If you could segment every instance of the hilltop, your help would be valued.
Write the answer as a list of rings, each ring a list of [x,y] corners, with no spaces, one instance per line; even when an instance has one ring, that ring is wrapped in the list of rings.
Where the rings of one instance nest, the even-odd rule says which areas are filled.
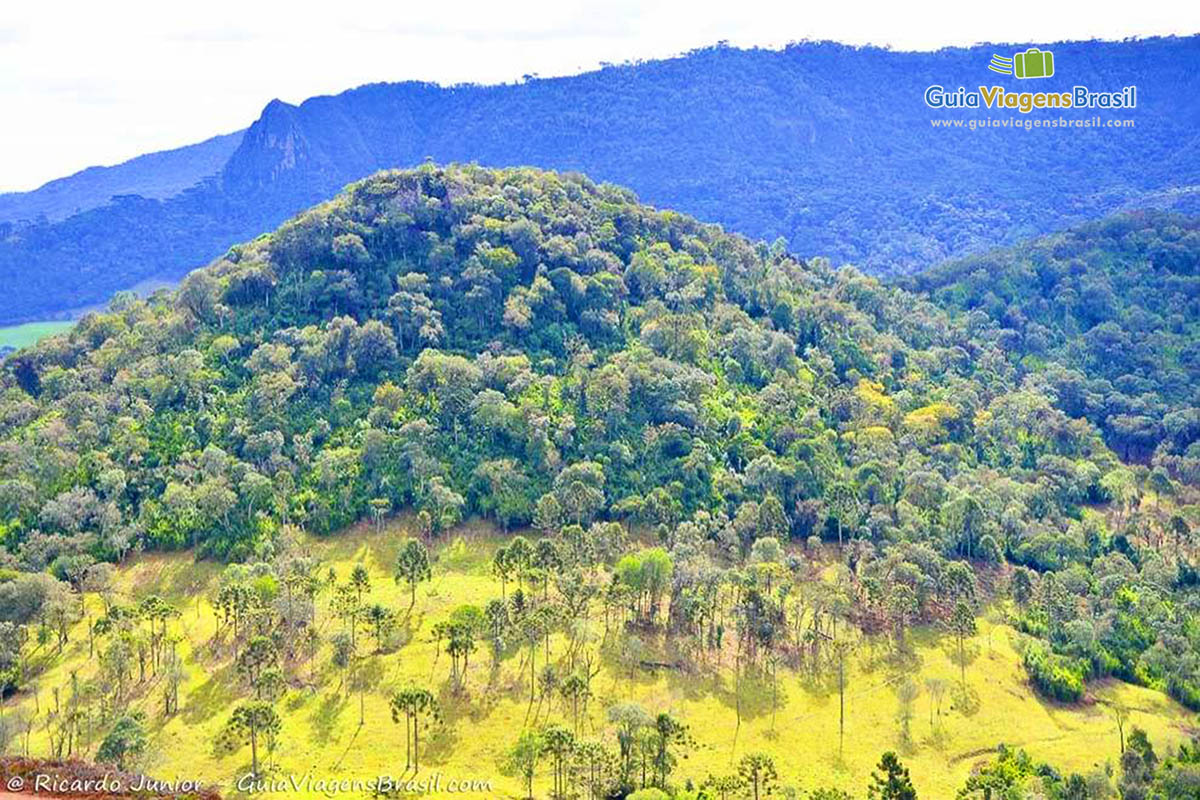
[[[867,750],[893,744],[939,792],[964,774],[962,761],[935,756],[939,697],[964,718],[1004,707],[1024,722],[1004,735],[1041,757],[1053,727],[1067,728],[1069,768],[1106,782],[1100,744],[1119,718],[1150,728],[1160,748],[1188,734],[1189,710],[1200,709],[1196,490],[1181,462],[1164,461],[1155,472],[1122,460],[1090,419],[1075,416],[977,315],[938,308],[928,297],[638,202],[629,190],[565,172],[428,165],[376,174],[145,300],[121,293],[106,310],[5,360],[0,396],[0,682],[10,692],[57,690],[62,705],[44,719],[47,746],[170,760],[170,732],[202,722],[205,770],[243,771],[250,730],[288,742],[300,712],[325,743],[345,743],[353,711],[388,731],[390,699],[448,738],[427,741],[435,763],[455,764],[460,726],[483,718],[503,729],[486,755],[512,755],[522,731],[604,766],[603,792],[707,779],[686,757],[722,779],[789,752],[786,732],[770,733],[767,720],[816,714],[820,699],[790,694],[800,680],[828,688],[847,652],[888,678]],[[818,774],[841,786],[863,786],[876,752],[856,751],[849,777],[832,765]],[[1186,237],[1167,216],[1140,229],[1172,253]],[[397,669],[376,694],[352,694],[358,670]],[[593,657],[634,695],[586,684]],[[447,546],[471,517],[497,529],[468,544]],[[149,715],[123,721],[107,713],[137,696]],[[377,529],[363,546],[342,538],[352,525]],[[170,563],[166,582],[136,571],[144,563]],[[753,752],[716,732],[753,730]],[[199,566],[178,555],[143,560],[138,551],[191,551]],[[831,724],[823,711],[820,740],[832,754]],[[96,673],[69,675],[86,651]],[[588,692],[612,704],[586,712]],[[692,683],[716,664],[715,684]],[[496,684],[482,674],[490,650]]]
[[[81,210],[62,220],[35,221],[47,191],[0,201],[0,271],[12,277],[0,302],[0,322],[43,318],[56,312],[105,302],[112,293],[151,278],[174,279],[380,168],[413,167],[426,159],[573,170],[630,187],[646,202],[697,216],[758,239],[785,238],[793,252],[825,256],[875,275],[897,275],[1129,208],[1168,207],[1194,211],[1198,178],[1194,131],[1200,120],[1196,37],[1129,41],[1053,43],[1060,74],[1038,85],[1045,90],[1142,86],[1131,129],[933,129],[930,118],[949,115],[926,108],[922,95],[929,84],[972,87],[998,78],[985,68],[993,51],[1014,51],[1027,45],[998,45],[917,54],[804,42],[778,51],[714,47],[671,59],[614,66],[568,78],[532,79],[514,85],[445,87],[418,83],[375,84],[294,105],[271,101],[217,168],[196,180],[197,154],[223,152],[228,140],[178,159],[162,187],[131,185],[110,201],[81,177],[59,185],[55,207]],[[971,116],[1021,117],[1015,112],[972,112]],[[1064,119],[1092,116],[1083,110],[1063,112]]]

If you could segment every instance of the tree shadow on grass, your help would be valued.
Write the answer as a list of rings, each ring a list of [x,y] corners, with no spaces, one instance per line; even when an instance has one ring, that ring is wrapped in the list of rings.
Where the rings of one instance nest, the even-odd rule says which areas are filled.
[[[838,671],[836,663],[824,664],[819,671],[805,669],[788,673],[795,677],[795,682],[810,699],[824,701],[836,695],[838,687]],[[846,666],[850,666],[849,658]]]
[[[440,688],[438,694],[442,720],[423,731],[420,758],[423,762],[434,764],[444,764],[454,753],[459,740],[458,730],[460,722],[469,720],[471,716],[471,703],[468,696],[454,691],[448,679]]]
[[[305,691],[289,692],[283,705],[284,709],[289,713],[294,713],[307,704],[310,697],[309,693]]]
[[[661,654],[653,641],[648,637],[626,633],[611,639],[600,648],[601,662],[613,678],[612,692],[621,696],[628,694],[627,690],[619,691],[621,687],[638,686],[647,687],[659,680],[655,669],[645,669],[643,664],[657,661]]]
[[[981,707],[981,702],[978,692],[969,686],[964,686],[960,683],[950,690],[951,708],[966,717],[971,717],[978,713]]]
[[[931,727],[925,718],[923,725],[926,731],[925,735],[920,738],[920,744],[934,749],[943,754],[948,753],[948,748],[954,741],[946,727],[940,719],[936,719]],[[918,727],[915,720],[914,727]]]
[[[871,637],[854,650],[853,660],[863,674],[868,675],[881,669],[891,676],[899,672],[912,673],[921,670],[922,660],[917,650],[926,640],[924,632],[920,629],[913,629],[902,643],[898,644],[893,637]]]
[[[162,585],[165,596],[187,606],[186,610],[195,613],[195,598],[202,596],[217,570],[216,566],[208,562],[194,562],[182,564],[165,576]]]
[[[320,746],[326,746],[332,739],[340,715],[346,707],[348,702],[347,698],[339,693],[329,693],[324,696],[309,718],[313,742]]]
[[[851,774],[851,764],[845,759],[844,754],[836,747],[820,758],[829,767],[830,771],[839,776],[846,776]]]
[[[715,696],[723,705],[738,712],[742,722],[770,716],[773,706],[773,701],[776,697],[770,674],[767,670],[756,667],[743,667],[740,677],[731,673],[721,685],[721,690]],[[780,706],[787,704],[784,690],[784,678],[781,676],[777,690]]]
[[[182,705],[181,713],[184,721],[191,725],[199,724],[211,718],[221,710],[232,704],[238,696],[235,690],[237,681],[232,674],[233,668],[228,665],[209,674],[206,681],[188,694]]]
[[[690,701],[700,701],[708,697],[715,696],[725,691],[726,678],[720,672],[715,665],[692,664],[683,669],[679,669],[666,671],[669,688],[675,693]]]

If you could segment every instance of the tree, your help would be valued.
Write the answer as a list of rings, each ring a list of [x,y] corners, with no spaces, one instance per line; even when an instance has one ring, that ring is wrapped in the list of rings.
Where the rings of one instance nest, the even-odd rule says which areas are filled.
[[[947,532],[954,537],[955,548],[968,559],[973,558],[975,554],[975,544],[983,534],[986,516],[982,503],[973,494],[963,493],[943,505],[941,512],[942,522]]]
[[[256,701],[237,707],[219,736],[217,748],[220,752],[233,753],[247,742],[250,744],[252,761],[251,769],[252,775],[259,776],[259,743],[264,737],[271,743],[280,730],[281,720],[271,704],[263,701]]]
[[[621,784],[626,786],[630,785],[633,768],[634,749],[638,733],[651,723],[651,717],[641,706],[631,703],[626,703],[611,706],[607,713],[609,721],[615,726],[619,750],[619,767]]]
[[[902,764],[894,752],[889,751],[884,753],[877,767],[877,772],[873,772],[870,784],[868,788],[868,797],[872,800],[917,800],[917,794],[910,780],[908,770]]]
[[[760,752],[747,754],[738,763],[738,772],[751,800],[762,800],[773,792],[778,777],[774,761],[770,756]]]
[[[9,621],[0,621],[0,696],[4,696],[9,689],[19,687],[23,679],[23,665],[22,652],[27,634],[25,628]]]
[[[448,355],[435,350],[426,349],[422,351],[414,363],[409,367],[406,380],[410,388],[428,399],[429,405],[435,411],[443,426],[452,432],[455,445],[458,444],[461,425],[479,388],[482,376],[479,366],[460,355]]]
[[[367,607],[364,613],[364,619],[371,632],[376,644],[376,652],[382,652],[389,638],[393,634],[396,624],[396,613],[379,603],[375,603]]]
[[[1015,567],[1011,582],[1011,592],[1013,599],[1021,608],[1025,608],[1034,596],[1035,588],[1031,571],[1023,567]]]
[[[350,585],[353,589],[357,597],[359,603],[361,604],[363,594],[370,591],[370,579],[369,574],[364,565],[360,563],[355,565],[351,573],[350,580]]]
[[[349,689],[349,679],[351,670],[354,665],[357,649],[355,640],[350,633],[343,631],[337,631],[330,638],[332,651],[331,660],[333,665],[343,673],[342,684]]]
[[[946,593],[955,600],[974,600],[976,593],[976,584],[974,572],[969,564],[963,561],[954,561],[947,566],[943,578],[943,583]]]
[[[571,731],[560,725],[549,725],[541,732],[541,742],[543,752],[551,757],[553,764],[553,787],[550,797],[554,800],[563,800],[567,795],[567,787],[566,783],[568,763],[576,744],[575,736]]]
[[[431,579],[431,569],[427,551],[423,543],[416,539],[408,538],[403,543],[398,554],[395,569],[395,578],[397,582],[403,580],[408,583],[410,590],[410,610],[415,604],[415,594],[418,583]]]
[[[617,581],[629,587],[637,598],[639,615],[640,620],[649,623],[655,620],[660,599],[670,585],[674,564],[669,554],[662,548],[650,548],[624,557],[618,562],[614,570]]]
[[[1154,492],[1155,496],[1155,501],[1154,505],[1156,510],[1158,509],[1162,498],[1172,496],[1175,492],[1175,486],[1166,469],[1161,466],[1156,466],[1151,471],[1147,480],[1147,484],[1150,490]]]
[[[542,576],[544,597],[548,595],[548,585],[552,574],[562,569],[563,565],[563,560],[554,539],[542,538],[535,544],[532,560],[533,566],[540,570]]]
[[[370,499],[369,504],[372,518],[375,524],[376,532],[381,533],[383,529],[383,518],[391,508],[391,501],[385,497],[377,497]]]
[[[836,521],[839,548],[844,545],[843,533],[844,528],[857,526],[862,512],[861,507],[861,502],[857,488],[850,481],[839,481],[830,485],[825,495],[825,502],[831,517]]]
[[[131,713],[120,717],[102,741],[97,751],[97,760],[115,764],[119,770],[127,769],[131,759],[135,759],[144,752],[147,744],[147,736],[143,726],[143,716],[139,713]]]
[[[345,626],[345,633],[349,635],[351,642],[356,646],[358,621],[362,611],[362,607],[359,594],[351,584],[346,585],[339,585],[334,588],[334,594],[331,605],[332,609],[336,615],[344,620]]]
[[[505,774],[519,777],[523,780],[527,799],[532,800],[533,796],[533,782],[536,772],[537,763],[543,751],[543,744],[540,734],[530,729],[524,729],[517,740],[506,753],[503,768]]]
[[[814,790],[809,794],[806,800],[855,800],[852,796],[843,790],[830,787],[822,787]]]
[[[670,749],[674,746],[687,746],[691,741],[687,726],[665,713],[660,713],[655,719],[653,726],[654,742],[654,754],[653,761],[656,785],[660,788],[666,789],[668,776],[677,762],[676,756]]]
[[[574,520],[578,524],[582,525],[604,502],[605,497],[604,492],[605,477],[601,465],[595,462],[583,461],[569,466],[559,473],[554,482],[554,493],[562,507]]]
[[[278,655],[274,642],[268,637],[262,635],[253,637],[239,655],[236,662],[237,671],[241,675],[248,685],[255,688],[257,693],[260,675],[275,664]]]
[[[965,675],[966,660],[965,655],[965,639],[976,634],[975,612],[966,601],[960,600],[956,604],[950,622],[951,627],[957,639],[961,678],[964,690],[966,686]]]
[[[406,768],[411,767],[415,774],[419,769],[419,748],[421,719],[426,719],[434,723],[440,719],[440,706],[435,696],[427,688],[411,685],[394,694],[390,702],[393,721],[398,724],[402,715],[406,720]]]
[[[456,691],[462,688],[465,677],[470,655],[476,648],[475,640],[476,634],[484,629],[485,621],[484,612],[475,605],[461,605],[453,611],[449,619],[438,623],[434,627],[435,637],[439,640],[446,639],[446,650],[452,661],[452,685]]]
[[[511,539],[505,551],[505,562],[509,571],[517,577],[519,586],[523,589],[523,581],[526,573],[532,565],[533,553],[533,547],[525,537],[518,535]]]
[[[512,574],[514,566],[509,555],[509,549],[502,545],[496,549],[493,556],[492,567],[492,571],[495,576],[500,579],[502,586],[502,600],[507,598],[506,585]]]
[[[1135,726],[1127,739],[1125,751],[1120,755],[1121,777],[1119,785],[1121,797],[1133,800],[1141,800],[1148,797],[1148,789],[1153,779],[1158,763],[1158,757],[1144,730]],[[1166,796],[1163,800],[1175,800]]]
[[[1130,505],[1135,498],[1137,493],[1136,477],[1132,471],[1124,467],[1117,467],[1104,475],[1099,484],[1118,506],[1122,513],[1127,512]],[[1118,523],[1121,518],[1121,513],[1118,513]]]
[[[716,800],[729,800],[742,791],[743,781],[740,775],[736,774],[721,776],[714,776],[710,774],[701,784],[701,788],[705,795]]]

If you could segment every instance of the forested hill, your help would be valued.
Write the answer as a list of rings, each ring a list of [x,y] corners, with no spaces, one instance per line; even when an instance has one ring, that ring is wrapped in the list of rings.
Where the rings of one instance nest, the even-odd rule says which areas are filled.
[[[998,45],[915,54],[810,42],[775,51],[716,47],[673,59],[610,67],[570,78],[530,79],[516,85],[443,87],[417,83],[377,84],[295,105],[271,102],[221,169],[193,189],[163,201],[125,194],[106,206],[78,203],[85,211],[61,222],[0,227],[0,273],[9,277],[0,305],[0,323],[106,301],[112,292],[153,276],[177,277],[378,169],[457,161],[575,170],[633,188],[645,202],[670,207],[767,241],[783,235],[794,252],[820,254],[878,275],[902,273],[1131,207],[1175,206],[1194,210],[1200,167],[1194,132],[1200,123],[1200,38],[1053,44],[1058,73],[1035,88],[1058,91],[1078,85],[1115,90],[1134,83],[1140,88],[1136,110],[1101,115],[1134,119],[1135,129],[934,129],[929,120],[937,116],[982,118],[986,112],[933,112],[922,100],[926,86],[1018,85],[986,70],[992,52],[1012,52],[1026,45]],[[1061,117],[1093,117],[1093,111],[1074,111]],[[997,115],[1026,119],[1013,110]]]
[[[674,559],[677,591],[701,580],[709,560],[741,565],[760,539],[833,542],[853,575],[855,616],[864,627],[943,618],[950,560],[1018,566],[1012,585],[1024,629],[1049,643],[1025,658],[1037,686],[1059,699],[1079,699],[1085,677],[1114,674],[1168,691],[1200,708],[1200,663],[1194,658],[1195,492],[1164,467],[1153,480],[1122,465],[1091,422],[1060,411],[1052,392],[1014,367],[1003,337],[979,334],[979,315],[950,315],[921,297],[819,260],[807,263],[684,216],[639,205],[628,191],[564,173],[426,166],[414,171],[381,173],[187,277],[177,293],[116,297],[111,309],[6,360],[0,399],[0,564],[77,578],[94,559],[122,559],[132,548],[182,548],[231,559],[262,558],[289,522],[323,534],[368,517],[414,507],[430,536],[475,513],[507,527],[531,523],[569,545],[584,528],[616,524],[657,532]],[[1159,498],[1152,510],[1138,500],[1145,491]]]
[[[1200,218],[1161,213],[1137,213],[1100,221],[1014,247],[940,266],[903,282],[906,287],[928,293],[939,306],[967,313],[972,336],[993,341],[1007,354],[1011,364],[1049,395],[1068,416],[1090,419],[1102,428],[1111,447],[1127,459],[1171,465],[1194,481],[1200,480],[1200,452],[1189,448],[1200,436]]]

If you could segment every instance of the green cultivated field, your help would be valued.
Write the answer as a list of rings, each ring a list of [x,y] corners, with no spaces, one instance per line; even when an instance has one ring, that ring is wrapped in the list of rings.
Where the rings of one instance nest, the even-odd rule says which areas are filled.
[[[33,344],[43,338],[63,332],[74,326],[75,321],[48,321],[44,322],[35,322],[6,327],[0,327],[0,348],[7,347],[22,348]]]
[[[957,689],[960,674],[954,637],[916,628],[911,655],[897,663],[890,638],[861,642],[847,668],[845,753],[838,753],[838,697],[832,673],[816,677],[780,667],[774,710],[770,678],[744,673],[736,695],[732,647],[691,667],[657,634],[642,634],[643,648],[632,659],[615,631],[606,640],[598,603],[588,621],[590,645],[602,658],[580,736],[615,739],[604,710],[616,703],[637,702],[653,715],[665,710],[688,725],[696,746],[683,749],[673,779],[678,785],[731,772],[744,754],[760,750],[775,757],[781,784],[802,790],[834,784],[861,796],[882,751],[895,749],[909,768],[921,797],[950,798],[979,761],[989,759],[1000,742],[1022,747],[1062,769],[1086,773],[1120,759],[1117,727],[1109,703],[1118,702],[1130,710],[1125,732],[1135,725],[1145,729],[1160,751],[1186,739],[1194,716],[1161,693],[1118,682],[1097,685],[1085,703],[1062,706],[1039,699],[1030,691],[1013,644],[1015,631],[992,619],[980,619],[979,633],[967,643],[966,694]],[[510,648],[494,673],[486,642],[470,658],[464,691],[455,695],[450,684],[451,659],[436,648],[433,626],[461,603],[483,604],[500,594],[500,582],[491,575],[491,555],[502,539],[485,525],[458,527],[435,548],[432,581],[420,584],[411,614],[407,587],[390,576],[399,542],[413,533],[404,520],[390,522],[380,533],[364,525],[334,537],[306,540],[303,547],[345,581],[356,564],[366,565],[371,577],[367,603],[380,602],[401,613],[396,651],[366,657],[360,667],[365,690],[352,692],[330,662],[329,636],[342,625],[328,610],[329,592],[319,595],[317,621],[325,643],[315,659],[293,668],[286,694],[277,703],[283,722],[268,777],[359,778],[405,772],[404,730],[392,721],[387,699],[400,687],[413,681],[437,692],[443,720],[423,732],[420,776],[490,781],[494,791],[477,796],[523,797],[521,780],[500,773],[504,755],[525,725],[572,722],[560,699],[530,705],[525,649]],[[176,715],[163,719],[161,679],[150,676],[133,688],[131,706],[145,711],[151,743],[139,766],[157,778],[217,782],[232,796],[234,779],[251,768],[248,746],[224,758],[214,755],[214,740],[243,695],[211,604],[221,566],[179,554],[138,556],[117,576],[117,600],[131,603],[156,592],[182,613],[172,624],[188,671]],[[61,657],[47,643],[32,658],[46,670],[31,683],[42,688],[36,699],[27,691],[6,703],[5,711],[46,709],[54,702],[47,687],[70,685],[72,674],[84,682],[95,669],[81,622]],[[896,685],[907,674],[917,684],[908,741],[901,736]],[[534,783],[536,797],[550,794],[550,766],[544,758]],[[45,754],[50,743],[40,723],[31,734],[31,753]],[[562,665],[567,656],[566,640],[557,634],[551,643],[552,660]],[[939,710],[927,687],[932,679],[948,686]],[[102,613],[100,596],[87,595],[89,617]]]

